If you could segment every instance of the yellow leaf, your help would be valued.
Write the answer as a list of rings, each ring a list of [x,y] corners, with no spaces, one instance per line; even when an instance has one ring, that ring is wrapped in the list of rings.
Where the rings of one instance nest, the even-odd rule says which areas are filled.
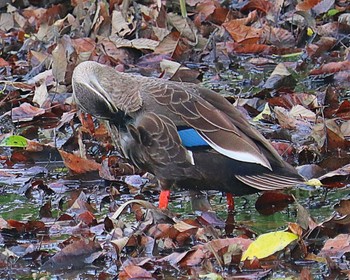
[[[314,32],[312,28],[308,27],[307,30],[307,34],[310,38],[314,33]]]
[[[223,280],[223,277],[222,276],[215,273],[208,273],[210,274],[200,275],[199,274],[199,278],[205,280]]]
[[[266,116],[267,114],[267,116],[271,115],[271,111],[269,106],[268,103],[266,103],[262,112],[255,117],[253,119],[254,123],[255,122],[259,121],[265,118],[263,117]]]
[[[314,178],[309,180],[306,182],[306,185],[314,187],[319,187],[323,185],[321,181],[318,179]]]
[[[241,261],[248,259],[252,259],[255,257],[261,259],[269,256],[283,249],[287,246],[293,241],[298,239],[297,235],[289,232],[281,231],[272,232],[260,235],[255,241],[251,243],[247,250],[242,255]]]

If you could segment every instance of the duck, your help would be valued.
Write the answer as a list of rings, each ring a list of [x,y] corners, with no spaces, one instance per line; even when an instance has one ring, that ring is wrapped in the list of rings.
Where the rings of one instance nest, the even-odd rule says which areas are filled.
[[[73,98],[78,107],[99,119],[107,121],[117,132],[113,139],[125,158],[138,168],[155,175],[161,188],[158,208],[168,208],[170,189],[175,188],[194,190],[216,190],[226,193],[229,208],[234,207],[233,196],[240,196],[258,192],[285,189],[301,184],[305,181],[292,165],[284,161],[267,139],[255,128],[247,120],[239,110],[220,94],[197,84],[173,81],[120,72],[109,66],[92,61],[85,61],[75,67],[72,77]]]

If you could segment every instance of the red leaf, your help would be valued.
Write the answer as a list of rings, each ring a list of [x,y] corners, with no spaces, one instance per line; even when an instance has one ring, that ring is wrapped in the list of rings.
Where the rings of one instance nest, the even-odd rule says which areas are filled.
[[[258,212],[264,215],[270,215],[274,213],[282,210],[287,207],[290,203],[294,202],[294,198],[290,195],[285,194],[280,192],[264,192],[258,199],[256,202],[255,206]]]
[[[302,2],[298,4],[297,3],[296,10],[303,11],[307,11],[311,9],[318,4],[321,0],[306,0]]]

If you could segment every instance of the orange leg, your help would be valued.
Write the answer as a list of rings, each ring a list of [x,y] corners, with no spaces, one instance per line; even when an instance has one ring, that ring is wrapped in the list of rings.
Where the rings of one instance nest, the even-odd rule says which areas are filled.
[[[232,194],[230,193],[226,193],[227,203],[229,212],[230,211],[234,211],[235,206],[234,205],[234,198]]]
[[[159,206],[157,206],[161,209],[165,209],[168,208],[169,199],[170,195],[170,190],[162,190],[159,197]]]

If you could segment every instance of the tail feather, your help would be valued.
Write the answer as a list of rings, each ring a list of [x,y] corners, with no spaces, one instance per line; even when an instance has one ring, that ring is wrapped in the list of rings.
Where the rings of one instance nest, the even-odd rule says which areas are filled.
[[[261,191],[263,191],[281,189],[292,187],[303,182],[302,178],[295,177],[291,177],[275,174],[263,174],[259,175],[252,175],[244,176],[236,175],[235,177],[240,181],[245,184]]]

